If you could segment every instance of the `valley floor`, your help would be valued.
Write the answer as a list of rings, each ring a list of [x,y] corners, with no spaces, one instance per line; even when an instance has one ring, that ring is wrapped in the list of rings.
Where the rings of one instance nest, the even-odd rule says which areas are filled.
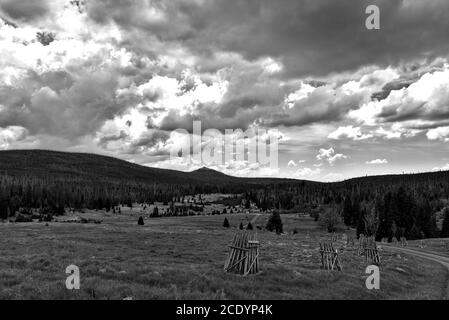
[[[282,215],[285,235],[277,235],[264,230],[257,230],[256,226],[264,226],[268,217],[262,214],[255,220],[255,230],[261,243],[260,254],[261,274],[243,277],[223,272],[223,267],[231,240],[240,222],[246,223],[254,219],[255,215],[239,214],[145,219],[145,226],[137,226],[137,218],[141,213],[135,211],[118,215],[89,212],[82,215],[102,220],[102,224],[84,224],[55,222],[47,223],[0,223],[0,299],[247,299],[441,299],[445,297],[447,278],[447,270],[437,263],[395,252],[381,251],[382,258],[380,290],[367,290],[365,284],[367,263],[342,241],[339,242],[343,272],[330,272],[322,270],[318,245],[319,240],[328,237],[311,218],[294,215]],[[81,290],[66,290],[66,267],[73,264],[80,268]],[[222,226],[225,216],[231,222],[231,228],[225,230]],[[299,233],[292,234],[294,227]]]

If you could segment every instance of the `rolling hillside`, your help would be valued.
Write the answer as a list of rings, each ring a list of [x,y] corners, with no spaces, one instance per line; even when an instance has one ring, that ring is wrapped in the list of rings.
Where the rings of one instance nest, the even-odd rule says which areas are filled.
[[[214,170],[203,168],[190,172],[186,172],[142,166],[111,157],[84,153],[72,153],[41,150],[9,150],[0,152],[0,174],[19,177],[54,177],[62,179],[66,178],[96,181],[129,181],[143,183],[188,184],[213,184],[218,185],[227,184],[262,184],[288,181],[297,182],[297,180],[258,178],[242,178],[230,176]]]
[[[347,188],[355,184],[370,184],[374,185],[402,183],[421,183],[441,181],[447,181],[449,177],[449,171],[432,172],[413,174],[383,175],[354,178],[342,182],[330,183],[323,183],[292,179],[270,178],[245,178],[232,176],[207,168],[202,168],[191,172],[187,172],[143,166],[111,157],[85,153],[75,153],[41,150],[7,150],[0,152],[0,175],[6,175],[20,177],[46,177],[87,179],[94,181],[129,181],[143,183],[188,184],[213,184],[217,185],[228,184],[258,184],[263,185],[277,183],[296,184],[301,183],[330,185]]]

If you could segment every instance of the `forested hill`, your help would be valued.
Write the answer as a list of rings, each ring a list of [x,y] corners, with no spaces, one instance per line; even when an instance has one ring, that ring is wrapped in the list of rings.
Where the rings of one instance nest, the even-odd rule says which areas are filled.
[[[163,169],[154,168],[138,165],[111,157],[84,153],[72,153],[38,150],[11,150],[11,151],[0,151],[0,173],[17,177],[23,176],[38,177],[44,178],[49,177],[67,179],[76,179],[98,181],[107,181],[124,180],[132,182],[153,183],[165,183],[169,184],[189,182],[193,184],[202,182],[201,175],[196,174]]]
[[[18,178],[22,177],[37,178],[54,178],[58,179],[100,181],[104,182],[125,181],[132,183],[185,185],[197,185],[212,184],[217,185],[240,184],[265,184],[288,181],[297,183],[297,180],[291,180],[264,178],[242,178],[230,176],[210,169],[204,168],[190,172],[186,172],[142,166],[111,157],[84,153],[72,153],[42,150],[9,150],[0,152],[0,175],[12,176]]]
[[[364,183],[381,184],[412,183],[416,184],[417,183],[434,182],[437,180],[448,181],[449,177],[449,171],[432,171],[434,172],[429,172],[406,174],[394,174],[384,175],[368,176],[353,178],[343,181],[338,184],[357,184]]]
[[[191,172],[187,172],[143,166],[111,157],[85,153],[73,153],[42,150],[8,150],[0,152],[0,175],[5,176],[36,178],[52,178],[74,180],[107,181],[127,181],[131,183],[187,185],[202,185],[206,184],[223,185],[235,184],[242,185],[261,185],[276,184],[299,185],[311,184],[316,187],[322,183],[291,179],[269,178],[245,178],[230,176],[214,170],[203,168]],[[342,182],[324,184],[328,186],[348,188],[354,186],[376,186],[400,184],[407,184],[434,183],[438,181],[445,182],[449,181],[449,171],[441,171],[415,174],[369,176],[350,179]]]
[[[0,152],[0,218],[4,218],[22,208],[38,208],[47,207],[54,211],[60,207],[83,208],[109,208],[120,203],[151,203],[155,201],[169,202],[186,195],[212,193],[242,193],[262,189],[266,186],[276,185],[279,190],[286,190],[285,184],[298,184],[298,180],[262,178],[242,178],[230,176],[216,171],[204,168],[191,172],[184,172],[143,166],[110,157],[83,153],[71,153],[41,150],[9,150]]]

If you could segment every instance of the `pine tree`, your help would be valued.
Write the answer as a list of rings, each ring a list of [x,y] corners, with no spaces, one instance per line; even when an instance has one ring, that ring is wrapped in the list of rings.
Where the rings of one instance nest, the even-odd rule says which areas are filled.
[[[225,228],[229,228],[230,226],[230,224],[227,218],[225,218],[223,223],[223,227]]]
[[[358,226],[360,222],[361,212],[360,204],[358,198],[356,198],[353,203],[352,206],[352,218],[351,225],[352,227],[356,227]]]
[[[244,229],[243,223],[241,222],[239,226],[239,229],[242,230]]]
[[[368,236],[376,236],[379,225],[379,218],[375,206],[370,207],[364,215],[365,233]]]
[[[352,222],[352,218],[353,212],[352,207],[352,203],[349,196],[348,196],[345,198],[343,211],[343,217],[344,223],[347,227],[351,226]]]
[[[449,236],[449,208],[445,208],[444,211],[444,217],[442,225],[442,228],[440,236],[443,238],[448,238]]]
[[[253,230],[253,227],[250,221],[247,226],[246,230]]]
[[[360,213],[358,219],[357,227],[356,228],[356,234],[358,239],[361,234],[365,235],[366,231],[365,230],[365,223],[364,218],[366,212],[364,208]]]
[[[380,240],[383,238],[387,238],[390,242],[393,236],[391,231],[392,229],[393,220],[388,210],[390,205],[391,198],[391,194],[389,191],[387,194],[377,200],[376,210],[378,211],[379,217],[379,225],[376,236],[376,240]]]
[[[144,221],[142,216],[140,216],[138,220],[138,225],[144,225]]]
[[[154,206],[153,213],[149,216],[152,217],[159,217],[159,211],[157,205],[155,208]]]
[[[0,199],[0,219],[7,219],[8,217],[8,201],[5,199]]]
[[[392,239],[395,238],[397,240],[399,240],[398,234],[398,230],[397,226],[395,222],[393,222],[391,226],[391,231]]]
[[[267,230],[271,232],[274,231],[278,234],[284,233],[283,232],[283,227],[282,220],[278,211],[275,210],[271,215],[267,223],[266,228]]]
[[[415,222],[412,227],[409,233],[409,239],[422,239],[422,237],[421,235],[423,234],[421,230],[417,224]]]

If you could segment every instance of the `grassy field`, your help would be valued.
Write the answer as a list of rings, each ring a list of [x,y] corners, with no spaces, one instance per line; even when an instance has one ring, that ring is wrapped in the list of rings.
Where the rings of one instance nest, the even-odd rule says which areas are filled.
[[[255,216],[242,214],[145,219],[145,226],[137,226],[137,217],[141,214],[135,210],[121,215],[107,214],[103,212],[82,214],[82,216],[103,219],[102,224],[81,224],[54,222],[48,224],[42,223],[0,224],[0,299],[224,299],[444,299],[447,280],[446,270],[435,263],[396,254],[382,252],[381,290],[368,291],[365,286],[365,261],[351,248],[346,248],[343,241],[339,242],[343,272],[329,272],[320,269],[320,258],[318,250],[318,241],[326,236],[311,218],[294,215],[282,216],[286,235],[278,235],[265,231],[257,230],[261,246],[260,264],[262,271],[259,275],[245,277],[224,273],[223,268],[229,244],[240,222],[252,220]],[[76,264],[81,271],[81,289],[70,291],[65,288],[66,266]],[[267,217],[263,215],[257,217],[255,226],[264,225]],[[228,229],[221,227],[225,216],[229,219],[232,227]],[[292,229],[297,228],[298,233],[293,235]]]

